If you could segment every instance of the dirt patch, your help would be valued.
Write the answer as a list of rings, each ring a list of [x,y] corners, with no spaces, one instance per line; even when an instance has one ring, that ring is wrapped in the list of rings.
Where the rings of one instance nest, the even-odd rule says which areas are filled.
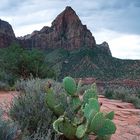
[[[6,119],[10,118],[8,117],[8,113],[10,106],[11,103],[13,99],[17,93],[16,91],[0,91],[0,109],[1,107],[4,111],[4,116],[2,116]]]

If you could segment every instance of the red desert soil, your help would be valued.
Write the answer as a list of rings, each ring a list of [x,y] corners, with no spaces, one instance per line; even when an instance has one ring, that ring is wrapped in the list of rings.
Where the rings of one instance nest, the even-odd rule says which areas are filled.
[[[102,96],[100,96],[99,99],[100,102],[102,102],[101,110],[105,112],[107,111],[108,112],[113,110],[114,112],[115,110],[115,116],[114,121],[117,126],[117,130],[115,134],[112,136],[111,140],[140,140],[140,109],[135,109],[133,105],[129,103],[125,103],[117,100],[111,100],[107,99]],[[13,98],[13,93],[14,95],[17,93],[13,92],[0,92],[0,103],[7,103],[9,105]],[[91,139],[92,140],[93,140],[92,136]],[[4,106],[3,106],[4,108],[6,107]]]
[[[10,104],[12,100],[14,97],[14,95],[17,93],[14,91],[0,91],[0,107],[1,105],[3,109],[7,109],[7,108]]]

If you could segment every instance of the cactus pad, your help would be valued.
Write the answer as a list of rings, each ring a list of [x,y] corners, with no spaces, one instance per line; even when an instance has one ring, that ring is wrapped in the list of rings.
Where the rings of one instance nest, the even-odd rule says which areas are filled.
[[[63,107],[60,102],[59,104],[57,100],[56,100],[54,92],[50,89],[48,93],[46,93],[46,103],[49,108],[53,111],[56,116],[58,116],[63,115],[64,111]]]
[[[63,84],[66,91],[69,95],[74,96],[76,92],[77,88],[75,80],[71,77],[65,77],[63,80]]]
[[[74,139],[75,138],[76,128],[70,121],[69,119],[64,117],[62,117],[58,118],[53,124],[53,127],[58,133],[62,135],[62,134],[66,136],[64,137],[67,137],[69,139]]]
[[[80,139],[84,137],[86,133],[87,129],[87,127],[86,126],[82,124],[83,125],[79,125],[77,128],[76,133],[76,137]]]
[[[102,127],[104,123],[105,119],[103,115],[103,113],[99,112],[94,116],[94,117],[91,122],[90,126],[89,130],[90,128],[90,131],[95,133],[96,134],[97,134],[99,129],[102,128]]]
[[[113,120],[115,113],[114,115],[114,111],[113,111],[109,112],[109,113],[105,115],[105,117],[111,120]]]
[[[115,124],[111,121],[112,120],[106,119],[102,128],[98,130],[98,133],[96,133],[100,136],[110,135],[115,133],[116,129],[116,128]]]
[[[86,90],[84,93],[83,100],[84,104],[88,103],[88,101],[91,97],[92,98],[98,99],[97,93],[94,91],[95,90],[91,88],[91,89]]]
[[[93,117],[98,111],[99,113],[100,107],[98,100],[93,98],[90,98],[88,103],[86,104],[84,110],[83,108],[84,113],[84,117],[85,116],[87,120],[91,119],[91,115]]]
[[[104,113],[99,112],[99,114],[98,112],[92,120],[90,126],[90,130],[96,134],[96,135],[100,136],[104,136],[114,134],[116,130],[116,127],[114,123],[110,120],[105,118],[103,114]]]
[[[70,101],[70,104],[73,110],[76,111],[77,111],[77,110],[80,106],[81,105],[81,101],[80,101],[79,97],[72,97]]]

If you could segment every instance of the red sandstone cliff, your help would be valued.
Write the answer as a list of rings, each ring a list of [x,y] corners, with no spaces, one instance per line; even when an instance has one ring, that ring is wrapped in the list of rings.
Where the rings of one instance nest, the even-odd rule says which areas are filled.
[[[23,46],[28,47],[32,47],[44,49],[51,48],[64,48],[70,50],[77,48],[84,47],[93,47],[96,45],[94,37],[93,37],[91,32],[87,29],[86,25],[83,25],[80,20],[78,16],[75,12],[71,7],[66,7],[64,11],[58,15],[54,21],[52,22],[52,26],[50,27],[43,27],[40,31],[36,31],[29,35],[19,38],[19,40]]]

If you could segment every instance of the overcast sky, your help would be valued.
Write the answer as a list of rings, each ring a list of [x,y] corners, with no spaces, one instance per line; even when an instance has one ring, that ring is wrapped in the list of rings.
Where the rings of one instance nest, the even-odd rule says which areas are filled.
[[[30,33],[35,30],[39,30],[46,25],[51,26],[51,23],[58,14],[64,10],[66,6],[71,6],[76,12],[79,16],[82,21],[82,23],[87,25],[87,26],[91,31],[96,40],[97,44],[104,42],[102,41],[107,41],[110,47],[113,56],[120,58],[129,59],[140,59],[140,0],[0,0],[0,18],[9,22],[12,26],[17,37],[18,36],[22,36]]]

